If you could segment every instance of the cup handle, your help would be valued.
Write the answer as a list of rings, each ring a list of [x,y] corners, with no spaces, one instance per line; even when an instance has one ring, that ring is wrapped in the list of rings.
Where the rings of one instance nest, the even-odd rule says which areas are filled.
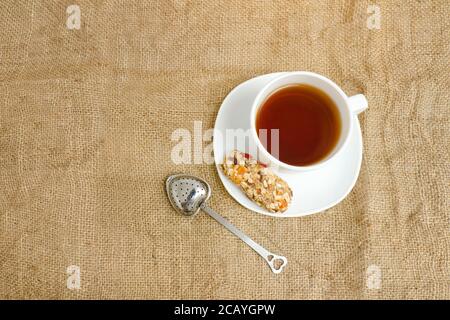
[[[348,98],[348,104],[351,111],[356,115],[364,111],[368,108],[368,102],[366,98],[363,94],[358,94]]]

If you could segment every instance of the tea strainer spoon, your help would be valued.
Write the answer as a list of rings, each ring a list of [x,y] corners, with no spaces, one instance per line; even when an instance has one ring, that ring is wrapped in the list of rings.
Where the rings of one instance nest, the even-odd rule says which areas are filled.
[[[205,204],[211,195],[211,188],[207,182],[197,177],[183,174],[176,174],[168,177],[166,181],[166,190],[171,204],[177,211],[186,216],[193,216],[201,210],[207,213],[218,222],[243,241],[259,254],[268,264],[273,272],[277,274],[281,272],[287,263],[287,257],[276,255],[270,252],[254,241],[217,213]]]

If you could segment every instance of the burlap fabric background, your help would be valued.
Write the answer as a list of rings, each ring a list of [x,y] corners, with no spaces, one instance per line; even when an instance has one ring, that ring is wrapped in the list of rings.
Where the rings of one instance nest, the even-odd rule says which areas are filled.
[[[449,227],[450,151],[449,111],[450,6],[446,1],[76,1],[81,9],[81,30],[66,29],[66,9],[73,1],[0,1],[0,298],[272,298],[276,299],[333,298],[450,298]],[[364,93],[369,101],[369,109],[360,117],[365,149],[361,173],[355,188],[343,202],[324,213],[296,219],[276,219],[251,213],[239,205],[226,193],[212,165],[176,165],[171,162],[171,133],[178,128],[193,130],[193,121],[202,121],[204,130],[212,127],[221,101],[234,86],[256,75],[283,70],[310,70],[326,75],[337,83],[349,94]],[[266,247],[289,258],[284,274],[273,275],[260,257],[205,214],[191,221],[174,213],[167,200],[162,183],[168,174],[182,171],[206,178],[214,190],[210,205]],[[66,268],[72,264],[81,268],[81,290],[68,290]],[[368,5],[374,3],[381,8],[381,30],[366,27]]]

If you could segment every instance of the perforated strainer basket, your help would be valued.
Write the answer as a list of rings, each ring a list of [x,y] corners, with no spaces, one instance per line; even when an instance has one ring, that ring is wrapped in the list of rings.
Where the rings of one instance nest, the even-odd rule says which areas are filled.
[[[174,175],[169,177],[166,182],[167,193],[168,193],[170,202],[175,209],[182,214],[191,216],[195,214],[200,210],[201,202],[206,202],[209,198],[211,194],[211,190],[208,184],[204,181],[194,177],[180,174],[181,175]],[[198,199],[197,201],[193,201],[190,199]]]

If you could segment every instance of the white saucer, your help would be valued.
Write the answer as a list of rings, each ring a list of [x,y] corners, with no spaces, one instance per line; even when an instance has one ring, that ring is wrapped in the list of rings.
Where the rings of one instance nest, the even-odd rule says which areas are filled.
[[[352,189],[356,182],[360,169],[362,157],[362,137],[358,118],[355,123],[348,143],[340,153],[323,168],[308,172],[298,172],[282,170],[274,170],[276,174],[286,181],[293,191],[293,198],[288,210],[280,214],[270,213],[247,198],[241,190],[224,175],[220,166],[226,153],[230,152],[222,139],[213,139],[213,145],[214,157],[219,176],[226,189],[233,198],[243,206],[254,212],[276,217],[298,217],[323,211],[337,204],[344,199]],[[259,89],[269,81],[283,73],[272,73],[251,79],[235,87],[224,100],[218,113],[214,131],[219,131],[225,134],[225,129],[249,129],[246,118],[238,115],[249,113],[254,99]]]

